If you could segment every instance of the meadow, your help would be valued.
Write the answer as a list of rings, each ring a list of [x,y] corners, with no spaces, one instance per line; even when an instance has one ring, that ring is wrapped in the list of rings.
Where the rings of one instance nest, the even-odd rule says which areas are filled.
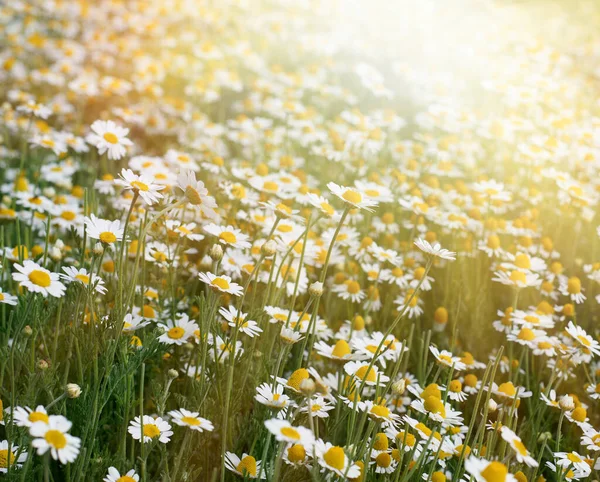
[[[0,307],[0,481],[180,482],[185,481],[528,482],[600,479],[599,355],[600,237],[600,6],[594,1],[431,1],[251,0],[15,1],[0,5]]]

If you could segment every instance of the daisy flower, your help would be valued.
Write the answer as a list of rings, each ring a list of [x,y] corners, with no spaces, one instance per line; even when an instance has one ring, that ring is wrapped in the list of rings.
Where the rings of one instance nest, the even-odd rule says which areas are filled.
[[[142,426],[142,419],[138,416],[133,419],[130,423],[128,430],[134,440],[141,440],[143,435],[143,442],[146,443],[156,440],[155,439],[164,444],[168,443],[173,433],[171,430],[171,425],[160,417],[154,418],[144,414],[143,419],[143,429]]]
[[[156,325],[165,332],[157,339],[161,342],[167,344],[183,345],[199,328],[196,322],[190,320],[188,315],[184,313],[178,313],[175,320],[170,319],[165,323]]]
[[[564,296],[568,296],[570,300],[578,304],[582,303],[586,300],[586,296],[583,294],[583,290],[581,286],[581,282],[579,278],[574,276],[560,282],[559,290]]]
[[[112,466],[108,468],[108,474],[104,477],[103,482],[139,482],[140,476],[136,473],[134,469],[129,470],[126,474],[121,475],[119,471],[114,467]]]
[[[8,467],[15,468],[21,468],[23,464],[27,459],[27,451],[22,451],[18,456],[19,447],[13,444],[10,447],[10,455],[9,452],[9,444],[7,440],[2,440],[0,443],[0,473],[8,473]]]
[[[441,259],[453,261],[456,259],[456,253],[443,248],[441,246],[438,242],[433,245],[424,239],[418,238],[414,243],[419,249],[429,255],[441,258]]]
[[[233,306],[226,307],[220,307],[219,312],[227,321],[229,326],[234,327],[238,326],[239,331],[251,337],[257,336],[263,331],[254,320],[246,320],[247,314],[239,311]]]
[[[369,211],[373,211],[372,207],[376,207],[378,203],[365,193],[361,192],[359,189],[351,187],[344,187],[330,181],[327,186],[332,193],[349,206]]]
[[[300,443],[306,447],[312,447],[315,439],[311,430],[301,426],[293,426],[286,420],[275,419],[266,420],[264,423],[266,427],[275,437],[279,442]]]
[[[122,186],[127,190],[130,190],[139,195],[147,205],[152,205],[158,202],[163,196],[159,192],[166,187],[163,185],[155,184],[153,178],[145,175],[137,175],[130,169],[122,169],[121,174],[120,173],[121,179],[114,180],[114,184]]]
[[[536,287],[542,284],[538,274],[517,270],[513,270],[511,271],[496,271],[492,280],[508,286],[512,286],[520,288],[531,287]]]
[[[491,461],[471,455],[468,459],[465,460],[465,469],[470,475],[474,477],[477,482],[489,482],[493,481],[512,482],[517,482],[517,479],[513,475],[509,473],[506,465],[497,461]]]
[[[359,476],[361,472],[359,466],[351,461],[346,455],[342,447],[333,445],[329,442],[325,442],[320,439],[315,442],[315,452],[317,457],[317,461],[321,467],[333,472],[339,476],[345,478],[353,479]]]
[[[555,452],[554,455],[557,465],[563,467],[569,467],[577,471],[583,472],[590,471],[590,467],[585,460],[584,457],[573,451],[574,452]]]
[[[347,374],[356,378],[359,383],[363,382],[367,385],[371,386],[378,385],[384,385],[389,381],[389,377],[379,372],[376,364],[369,368],[370,363],[356,361],[352,361],[344,364],[344,370]]]
[[[323,396],[318,395],[311,398],[310,403],[310,412],[313,414],[311,415],[320,418],[328,418],[329,416],[328,412],[334,409],[336,407],[329,403]],[[307,404],[303,405],[300,411],[304,413],[309,413],[309,405]]]
[[[117,160],[122,158],[126,153],[126,147],[134,144],[126,137],[130,129],[118,126],[114,121],[108,121],[96,120],[91,126],[92,133],[86,137],[87,142],[93,145],[97,148],[100,155],[108,151],[108,158],[112,160]]]
[[[32,442],[32,446],[37,449],[37,455],[44,455],[49,449],[53,459],[65,464],[75,461],[79,452],[81,442],[80,438],[71,435],[67,433],[73,424],[64,417],[59,415],[50,415],[47,422],[43,421],[39,421],[32,424],[29,430],[30,434],[34,438]]]
[[[332,290],[334,292],[341,298],[344,300],[350,300],[355,303],[357,303],[361,301],[367,296],[365,291],[361,289],[361,287],[357,280],[349,279],[342,283],[333,285]]]
[[[98,294],[105,294],[107,290],[104,285],[104,281],[99,277],[92,273],[93,274],[88,273],[86,268],[63,267],[64,274],[59,275],[66,281],[79,283],[86,287],[91,286]]]
[[[135,331],[148,325],[151,321],[146,321],[144,317],[130,313],[127,313],[124,318],[123,327],[122,331],[127,333]]]
[[[319,341],[314,344],[314,348],[318,354],[335,361],[343,361],[343,362],[360,358],[357,354],[353,354],[350,346],[347,341],[342,339],[337,341],[334,346],[332,346],[323,341]]]
[[[18,297],[5,292],[4,293],[1,287],[0,290],[0,303],[8,304],[11,305],[15,306],[17,304],[18,298]]]
[[[500,431],[502,437],[511,447],[514,451],[517,459],[519,462],[524,463],[530,467],[538,467],[538,462],[533,458],[528,450],[525,446],[520,438],[511,430],[507,427],[503,426]]]
[[[588,351],[596,355],[600,355],[600,345],[594,338],[587,334],[585,330],[579,326],[575,325],[571,320],[566,329],[566,331],[579,345],[583,350]]]
[[[439,363],[448,367],[452,367],[454,370],[459,371],[464,370],[466,367],[465,363],[462,362],[460,357],[453,356],[452,353],[445,350],[440,350],[434,346],[430,346],[430,350],[431,352]]]
[[[12,279],[33,293],[40,293],[46,298],[48,295],[59,298],[63,296],[66,289],[65,285],[59,281],[60,277],[59,273],[53,273],[30,260],[25,260],[22,265],[15,263],[14,267],[18,272],[12,274]]]
[[[45,408],[41,404],[34,410],[26,406],[22,407],[18,406],[14,408],[13,415],[14,422],[17,426],[24,427],[30,427],[37,422],[41,422],[48,423],[49,417]]]
[[[186,426],[193,430],[201,432],[205,431],[213,431],[215,426],[208,420],[199,416],[199,412],[191,412],[182,408],[178,410],[173,410],[168,413],[174,423],[180,426]]]
[[[223,244],[240,249],[250,248],[251,244],[248,240],[249,236],[242,233],[241,230],[229,225],[225,227],[211,223],[202,227],[206,232],[218,238],[218,241]]]
[[[182,191],[185,198],[192,205],[197,206],[205,217],[213,219],[217,218],[218,216],[215,210],[217,206],[215,199],[207,193],[208,191],[202,181],[196,179],[196,174],[192,170],[187,170],[180,173],[177,179],[177,187]]]
[[[272,384],[267,383],[263,383],[256,388],[255,400],[268,407],[279,410],[285,408],[290,404],[290,400],[288,396],[284,394],[284,387],[277,383],[274,388]]]
[[[92,239],[96,239],[106,245],[111,245],[117,241],[122,240],[124,235],[124,228],[121,227],[121,223],[119,220],[111,221],[98,218],[93,214],[91,216],[85,218],[86,232],[87,236]]]
[[[260,472],[260,479],[266,479],[266,474],[261,469],[261,461],[257,461],[253,456],[244,453],[240,459],[236,454],[229,452],[225,452],[225,467],[229,470],[241,476],[241,477],[255,479],[259,477]]]
[[[239,296],[243,293],[243,288],[239,285],[232,282],[230,276],[222,275],[218,276],[213,274],[209,272],[205,273],[201,272],[199,276],[200,281],[209,285],[213,290],[217,291],[231,294],[235,296]]]

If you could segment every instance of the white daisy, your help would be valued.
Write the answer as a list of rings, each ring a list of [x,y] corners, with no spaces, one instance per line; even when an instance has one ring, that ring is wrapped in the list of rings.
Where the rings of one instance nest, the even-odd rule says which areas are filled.
[[[173,432],[171,430],[171,425],[160,417],[154,418],[144,414],[143,420],[138,416],[133,419],[130,423],[128,430],[134,440],[141,440],[143,431],[143,442],[146,443],[156,440],[164,444],[168,443]],[[143,422],[143,429],[142,426],[142,420]]]
[[[86,137],[86,141],[96,147],[101,155],[108,151],[108,158],[112,160],[117,160],[122,158],[126,153],[126,147],[134,144],[126,137],[129,132],[129,128],[120,127],[111,120],[107,121],[96,120],[91,126],[92,133]]]
[[[180,426],[186,426],[193,430],[201,432],[205,431],[213,431],[215,426],[208,420],[199,416],[199,412],[191,412],[181,408],[181,409],[168,412],[169,416],[171,416],[174,423]]]
[[[73,424],[64,417],[60,415],[50,415],[47,423],[44,421],[39,421],[32,424],[29,430],[30,434],[34,438],[32,442],[32,446],[37,449],[37,454],[42,455],[49,450],[53,459],[58,460],[63,464],[73,462],[78,456],[81,442],[80,438],[71,435],[67,433]]]
[[[65,285],[59,281],[61,275],[53,273],[30,260],[25,260],[22,265],[15,263],[14,267],[18,272],[12,274],[12,278],[22,286],[34,293],[40,293],[46,298],[48,295],[59,298],[63,296],[66,289]]]

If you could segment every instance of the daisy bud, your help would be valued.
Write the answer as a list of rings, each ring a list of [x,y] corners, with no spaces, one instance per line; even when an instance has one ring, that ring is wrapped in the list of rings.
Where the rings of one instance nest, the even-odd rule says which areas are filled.
[[[62,254],[61,250],[56,247],[52,247],[49,252],[49,255],[52,260],[56,261],[60,261],[62,258]]]
[[[47,361],[42,359],[37,362],[37,368],[40,370],[44,370],[48,369],[49,365]]]
[[[310,295],[315,297],[319,297],[323,295],[323,283],[319,282],[313,282],[309,287],[309,293]]]
[[[399,396],[403,395],[406,389],[406,383],[404,379],[402,379],[393,383],[391,388],[394,395],[398,395]]]
[[[12,201],[10,197],[11,196],[5,195],[2,198],[2,203],[6,205],[11,205],[12,203]]]
[[[100,256],[104,253],[104,249],[103,245],[99,242],[94,245],[93,252],[96,256]]]
[[[309,378],[302,380],[299,387],[301,393],[308,397],[312,396],[315,392],[316,390],[316,386],[313,380]]]
[[[52,187],[47,187],[42,190],[43,195],[49,198],[52,198],[56,193],[55,189]]]
[[[267,257],[273,256],[276,253],[277,249],[277,245],[275,241],[274,240],[270,240],[266,242],[261,246],[261,251],[264,256]]]
[[[223,248],[218,244],[214,244],[211,248],[209,252],[209,254],[210,258],[214,261],[220,261],[223,257]]]
[[[54,244],[55,247],[61,250],[63,250],[65,246],[64,242],[61,240],[57,240]]]
[[[81,395],[81,389],[79,385],[74,383],[70,383],[66,385],[66,393],[68,397],[72,399],[77,398]]]
[[[30,336],[33,334],[33,331],[30,325],[26,325],[23,329],[23,331],[24,335],[29,337]]]
[[[493,413],[497,410],[498,406],[497,402],[494,401],[496,400],[490,399],[489,401],[488,408],[488,412]]]
[[[559,407],[564,411],[569,411],[574,409],[575,407],[573,397],[567,395],[560,397],[559,403]]]
[[[538,437],[537,442],[540,443],[546,442],[552,438],[552,434],[549,432],[542,432]]]
[[[179,374],[177,370],[173,369],[169,369],[167,373],[169,378],[174,379],[178,378]]]

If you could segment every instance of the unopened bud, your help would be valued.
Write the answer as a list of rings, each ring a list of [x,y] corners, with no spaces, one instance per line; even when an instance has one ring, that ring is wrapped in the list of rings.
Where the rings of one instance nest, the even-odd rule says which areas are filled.
[[[546,442],[552,438],[552,434],[549,432],[543,432],[539,434],[537,441],[540,443]]]
[[[220,244],[214,244],[211,248],[209,252],[209,255],[213,261],[220,261],[223,257],[224,254],[223,249]]]
[[[77,398],[81,395],[81,387],[77,384],[74,383],[70,383],[66,385],[66,392],[68,397],[72,399]]]
[[[57,240],[54,244],[55,247],[61,250],[63,250],[65,247],[65,245],[63,241],[61,240]]]
[[[12,201],[10,197],[11,196],[5,195],[2,198],[2,203],[7,205],[11,205],[12,203]]]
[[[60,249],[56,247],[52,247],[49,252],[49,255],[52,260],[56,261],[60,261],[62,258],[62,253]]]
[[[273,240],[268,240],[268,241],[264,243],[261,247],[261,251],[264,256],[267,257],[273,256],[276,253],[277,249],[277,245],[275,241]]]
[[[31,336],[33,333],[33,331],[30,325],[26,325],[23,329],[23,332],[25,336]]]
[[[56,194],[56,190],[52,187],[46,187],[42,190],[42,194],[47,197],[50,198],[51,198]]]
[[[313,380],[309,378],[303,380],[300,384],[299,388],[301,393],[308,397],[313,395],[314,394],[316,390],[316,386]]]
[[[488,405],[488,412],[493,413],[497,410],[498,406],[497,402],[494,401],[496,400],[490,399]]]
[[[178,378],[179,374],[179,373],[177,370],[173,369],[169,369],[167,373],[169,378],[174,379]]]
[[[574,401],[573,397],[567,395],[560,397],[559,403],[559,407],[564,411],[569,411],[574,409],[575,407]]]
[[[48,369],[49,365],[47,361],[43,359],[42,359],[37,362],[37,368],[40,370],[44,370]]]
[[[406,389],[406,383],[404,379],[402,379],[393,383],[391,389],[393,394],[399,396],[403,395]]]
[[[94,245],[93,252],[96,256],[100,256],[104,253],[104,249],[103,245],[99,242]]]
[[[310,295],[315,297],[319,297],[323,295],[323,283],[319,282],[315,282],[310,285],[309,289],[309,293]]]

